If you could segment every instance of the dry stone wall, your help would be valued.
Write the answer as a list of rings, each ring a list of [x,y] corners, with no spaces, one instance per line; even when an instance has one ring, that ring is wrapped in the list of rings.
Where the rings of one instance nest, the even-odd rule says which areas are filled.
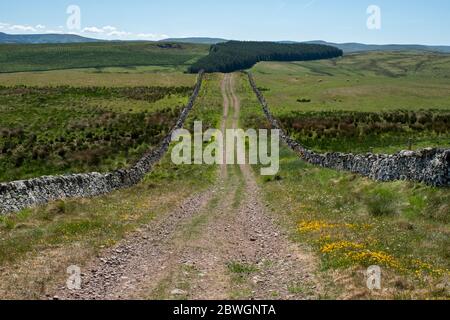
[[[334,152],[322,154],[317,153],[302,146],[285,133],[278,121],[274,118],[264,97],[258,88],[251,73],[248,73],[250,84],[254,91],[260,103],[267,118],[273,127],[279,129],[282,140],[304,160],[312,164],[326,168],[347,171],[360,174],[375,180],[380,181],[409,180],[419,182],[438,187],[446,187],[450,186],[450,172],[449,168],[450,160],[450,149],[426,149],[414,152],[412,151],[402,151],[393,155],[383,154],[349,154]]]
[[[140,182],[143,178],[152,168],[154,164],[160,161],[167,151],[170,145],[172,132],[183,127],[185,121],[193,107],[196,99],[200,91],[203,78],[203,72],[200,72],[193,92],[187,104],[183,109],[176,123],[170,132],[161,142],[158,147],[144,155],[135,165],[129,168],[106,173],[97,173],[75,174],[59,176],[48,176],[22,181],[17,181],[0,184],[0,214],[4,214],[19,211],[23,209],[37,205],[44,204],[50,201],[69,198],[73,198],[90,197],[109,193],[115,190],[132,186]]]

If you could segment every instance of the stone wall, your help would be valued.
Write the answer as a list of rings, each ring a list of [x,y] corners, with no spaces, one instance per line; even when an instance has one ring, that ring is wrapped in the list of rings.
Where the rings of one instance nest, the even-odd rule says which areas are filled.
[[[362,175],[378,181],[411,180],[411,181],[422,182],[431,186],[446,187],[450,186],[450,172],[449,168],[450,160],[450,149],[426,149],[414,152],[412,151],[402,151],[393,155],[383,154],[347,154],[335,152],[322,154],[309,150],[298,143],[285,133],[278,121],[274,118],[264,97],[258,88],[252,75],[248,73],[250,83],[260,103],[267,118],[273,127],[279,129],[282,140],[304,160],[312,164],[327,168],[348,171]]]
[[[26,208],[60,199],[86,197],[96,196],[108,193],[118,189],[129,187],[134,185],[141,181],[144,176],[151,170],[154,164],[160,161],[167,151],[170,145],[172,132],[177,129],[182,128],[187,117],[194,105],[196,99],[200,91],[203,78],[203,72],[200,72],[193,92],[187,104],[183,109],[176,123],[170,132],[161,142],[158,147],[145,154],[136,164],[129,168],[106,173],[99,173],[75,174],[59,176],[48,176],[22,181],[17,181],[0,184],[0,214],[4,214],[12,212],[16,212]]]

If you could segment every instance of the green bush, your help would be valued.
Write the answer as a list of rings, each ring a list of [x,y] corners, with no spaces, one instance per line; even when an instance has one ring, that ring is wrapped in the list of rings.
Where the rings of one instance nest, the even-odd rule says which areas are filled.
[[[369,214],[376,216],[392,215],[396,214],[398,210],[398,206],[397,197],[394,191],[388,189],[384,187],[379,187],[369,192],[365,201]]]

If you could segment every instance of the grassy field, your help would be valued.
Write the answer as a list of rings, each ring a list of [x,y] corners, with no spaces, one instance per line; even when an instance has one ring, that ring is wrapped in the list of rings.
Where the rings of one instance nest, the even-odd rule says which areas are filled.
[[[450,275],[450,191],[408,182],[379,183],[353,174],[319,168],[305,163],[287,147],[283,145],[280,156],[280,173],[274,177],[259,177],[259,183],[264,197],[279,223],[289,230],[292,239],[300,244],[308,243],[321,259],[321,275],[327,286],[325,298],[392,298],[399,299],[422,298],[449,298],[444,279]],[[242,122],[256,124],[260,120],[259,127],[267,127],[261,108],[252,91],[245,75],[241,75],[239,85],[239,94],[242,99]],[[376,264],[383,268],[383,291],[374,293],[367,290],[363,273],[368,266]],[[259,172],[259,168],[255,167],[255,172]]]
[[[115,67],[93,68],[63,70],[43,71],[8,73],[0,73],[0,86],[12,86],[16,85],[37,86],[60,86],[65,85],[78,87],[89,86],[122,87],[129,86],[129,87],[146,85],[151,86],[190,86],[195,83],[196,75],[192,74],[183,73],[183,66],[179,67],[147,66],[133,66],[129,67]]]
[[[310,62],[294,62],[290,63],[264,62],[260,63],[251,70],[259,86],[268,90],[264,93],[276,114],[292,111],[332,111],[341,110],[345,111],[376,112],[403,109],[413,110],[430,109],[450,110],[450,55],[427,53],[364,53],[343,56],[343,58]],[[311,102],[298,102],[303,99]]]
[[[41,298],[47,292],[66,278],[65,270],[70,264],[87,262],[103,249],[112,246],[128,234],[155,219],[162,218],[188,197],[207,188],[213,184],[217,176],[217,166],[177,166],[170,161],[170,151],[162,162],[156,166],[154,171],[147,176],[142,183],[132,188],[114,192],[108,195],[89,199],[59,201],[39,208],[24,210],[16,215],[0,217],[0,295],[2,299],[13,298]],[[216,127],[221,120],[222,102],[218,75],[207,75],[195,108],[188,118],[186,126],[193,127],[193,121],[200,118],[205,119],[205,125]]]
[[[174,124],[182,108],[187,103],[197,76],[183,73],[189,64],[207,51],[207,46],[178,44],[141,43],[106,43],[55,45],[1,45],[0,51],[0,181],[9,181],[47,175],[96,171],[106,171],[130,165],[146,151],[157,144]],[[77,69],[52,70],[72,67]],[[31,70],[27,72],[11,72]]]
[[[325,275],[331,275],[330,296],[345,298],[393,298],[397,299],[424,298],[450,298],[448,291],[445,286],[445,280],[450,274],[450,214],[449,210],[450,192],[444,189],[436,189],[417,184],[404,182],[378,183],[356,175],[318,168],[304,163],[290,150],[283,148],[281,155],[281,169],[276,179],[260,179],[260,184],[267,202],[281,223],[290,230],[292,239],[300,244],[308,243],[321,259],[321,269]],[[364,270],[371,265],[379,265],[383,271],[383,290],[377,294],[369,292],[365,286]]]
[[[97,171],[106,171],[126,166],[132,163],[151,147],[159,143],[174,124],[192,91],[192,86],[186,87],[122,87],[116,88],[94,87],[16,87],[0,87],[0,181],[9,181],[45,175]]]
[[[273,62],[260,63],[252,69],[258,85],[268,101],[275,116],[279,118],[287,131],[295,138],[306,146],[319,151],[366,152],[394,152],[405,149],[417,149],[427,147],[450,147],[450,55],[427,53],[397,53],[368,53],[348,55],[339,59],[310,62],[277,63]]]
[[[143,42],[110,42],[108,43],[57,44],[33,45],[0,45],[0,73],[9,72],[54,70],[77,68],[123,67],[139,66],[175,66],[179,68],[186,68],[201,57],[208,54],[209,45],[174,44]]]

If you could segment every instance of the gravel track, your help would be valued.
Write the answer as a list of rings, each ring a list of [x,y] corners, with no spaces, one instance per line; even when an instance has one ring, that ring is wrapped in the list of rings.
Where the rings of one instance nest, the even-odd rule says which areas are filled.
[[[315,261],[309,253],[302,251],[298,245],[292,243],[275,222],[273,216],[266,208],[260,197],[260,191],[250,165],[222,165],[216,185],[211,190],[188,199],[174,211],[157,219],[114,247],[105,251],[90,263],[83,274],[81,290],[73,291],[61,287],[57,295],[63,299],[171,299],[176,298],[199,299],[308,299],[317,297],[320,287],[314,277]],[[235,74],[225,74],[221,86],[224,102],[224,115],[221,128],[238,127],[241,104],[235,92]],[[244,267],[241,273],[232,266]]]

